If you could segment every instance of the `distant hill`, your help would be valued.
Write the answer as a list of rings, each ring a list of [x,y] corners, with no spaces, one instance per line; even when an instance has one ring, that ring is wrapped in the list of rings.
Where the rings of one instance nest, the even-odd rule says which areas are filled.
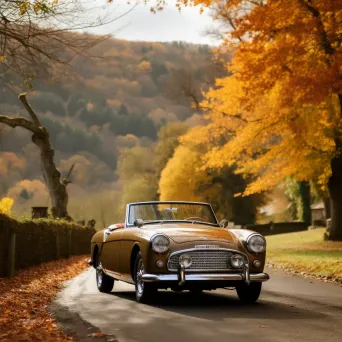
[[[208,46],[185,44],[180,42],[168,43],[133,42],[111,39],[94,47],[91,52],[92,58],[77,56],[72,63],[72,71],[68,78],[57,81],[33,81],[34,87],[28,99],[34,108],[39,114],[44,125],[48,128],[56,154],[57,163],[64,173],[75,160],[76,162],[73,193],[109,188],[117,178],[115,171],[120,151],[133,145],[149,146],[156,140],[158,130],[168,122],[181,121],[193,125],[202,119],[183,96],[178,83],[190,79],[196,86],[196,91],[210,83],[216,75],[215,66],[212,62],[212,55]],[[26,207],[30,198],[32,203],[42,204],[48,201],[47,191],[41,184],[42,180],[37,152],[30,140],[29,134],[21,129],[12,129],[0,126],[0,197],[9,194]],[[16,95],[9,91],[4,84],[0,84],[2,88],[0,95],[0,112],[9,115],[27,115],[18,100]]]

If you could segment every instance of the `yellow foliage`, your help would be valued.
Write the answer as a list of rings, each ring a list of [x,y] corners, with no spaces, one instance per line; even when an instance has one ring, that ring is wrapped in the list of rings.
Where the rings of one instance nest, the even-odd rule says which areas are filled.
[[[212,184],[212,175],[202,168],[203,164],[201,158],[203,151],[206,147],[197,145],[189,141],[182,144],[177,147],[173,156],[166,165],[161,174],[159,185],[160,200],[176,200],[208,202],[212,203],[217,202],[218,195],[224,191],[219,183]]]
[[[226,1],[223,7],[217,8],[216,17],[222,19],[229,17],[234,27],[227,35],[220,50],[227,51],[234,47],[234,56],[232,61],[227,67],[230,75],[216,81],[216,87],[206,93],[202,106],[207,109],[206,118],[210,120],[207,126],[195,128],[182,138],[183,144],[191,141],[213,144],[214,148],[203,156],[204,168],[221,168],[228,165],[237,165],[237,172],[247,174],[253,178],[245,193],[247,195],[270,189],[287,177],[293,177],[299,181],[313,180],[324,188],[331,173],[330,162],[339,152],[335,146],[342,136],[342,117],[341,112],[342,86],[341,79],[342,61],[341,57],[342,47],[338,38],[342,33],[342,5],[341,1],[319,0],[314,2],[294,1],[288,2],[277,0],[264,2],[262,6],[252,1],[246,11],[245,0]],[[208,6],[218,4],[218,0],[178,0],[184,5],[192,4]]]
[[[3,197],[5,198],[0,199],[0,213],[3,214],[10,214],[14,203],[14,200],[8,197]]]
[[[173,158],[171,158],[162,172],[159,184],[160,200],[174,200],[197,201],[201,201],[201,196],[195,193],[199,182],[203,182],[210,183],[205,175],[197,169],[197,163],[200,158],[200,153],[187,146],[181,145],[175,151]]]
[[[145,60],[141,62],[137,67],[137,71],[143,73],[150,73],[152,71],[152,67],[150,62]]]

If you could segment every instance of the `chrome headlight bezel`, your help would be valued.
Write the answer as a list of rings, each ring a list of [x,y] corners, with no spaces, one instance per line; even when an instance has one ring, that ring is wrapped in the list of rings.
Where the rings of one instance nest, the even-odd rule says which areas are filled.
[[[192,258],[189,254],[183,253],[185,254],[181,254],[179,258],[179,264],[185,268],[190,268],[192,264]]]
[[[234,254],[231,258],[231,262],[230,260],[232,267],[233,265],[233,268],[239,269],[243,268],[246,262],[244,257],[242,255],[238,254]],[[234,260],[240,260],[241,262],[241,264],[237,265],[234,264]]]
[[[266,248],[266,240],[262,235],[258,233],[254,233],[254,234],[249,235],[246,241],[247,247],[250,252],[257,254],[265,252]],[[253,249],[253,247],[251,244],[251,242],[256,238],[261,238],[263,242],[263,248],[258,250]]]
[[[170,245],[170,241],[168,237],[163,234],[155,234],[151,239],[151,247],[154,252],[161,254],[166,253],[169,249]],[[157,243],[161,241],[162,238],[164,241],[164,247],[160,247]]]

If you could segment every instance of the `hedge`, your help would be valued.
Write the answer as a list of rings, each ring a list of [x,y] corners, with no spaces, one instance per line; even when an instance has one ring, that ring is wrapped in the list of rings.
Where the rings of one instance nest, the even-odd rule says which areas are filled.
[[[61,220],[39,219],[31,220],[17,220],[0,213],[0,277],[10,276],[14,272],[20,269],[39,264],[45,262],[69,257],[71,255],[88,254],[90,249],[90,241],[95,231],[95,229],[83,227],[77,224],[68,222]]]
[[[248,229],[253,230],[260,233],[264,235],[271,235],[287,233],[308,230],[308,226],[306,223],[302,222],[284,222],[280,223],[264,224],[246,225],[245,228]]]

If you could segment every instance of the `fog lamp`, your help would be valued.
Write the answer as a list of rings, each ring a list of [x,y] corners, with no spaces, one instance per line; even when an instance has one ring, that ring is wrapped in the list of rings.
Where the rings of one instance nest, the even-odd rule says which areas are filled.
[[[164,262],[162,260],[158,260],[157,262],[156,260],[156,265],[158,268],[162,268],[164,266]]]
[[[189,268],[190,267],[192,263],[192,259],[190,255],[186,254],[182,254],[179,258],[179,264],[185,268]]]
[[[253,263],[254,267],[259,268],[261,265],[261,261],[259,260],[254,260]]]
[[[231,265],[235,268],[242,268],[244,264],[244,259],[241,255],[235,254],[237,255],[232,256],[231,261]]]

